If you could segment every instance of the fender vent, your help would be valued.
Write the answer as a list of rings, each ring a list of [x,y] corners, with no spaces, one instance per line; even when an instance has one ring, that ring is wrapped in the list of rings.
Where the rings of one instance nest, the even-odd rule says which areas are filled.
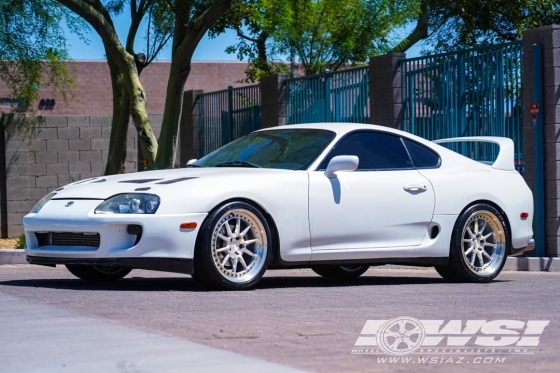
[[[430,233],[430,237],[431,239],[435,239],[438,235],[440,231],[440,229],[438,225],[434,225],[431,229]]]

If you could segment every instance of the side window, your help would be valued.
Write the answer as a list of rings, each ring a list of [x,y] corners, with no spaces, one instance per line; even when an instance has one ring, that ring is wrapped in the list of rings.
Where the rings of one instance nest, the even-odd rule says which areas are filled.
[[[333,157],[341,155],[354,155],[358,156],[359,160],[358,170],[384,170],[407,169],[412,168],[412,164],[404,146],[400,138],[389,134],[369,131],[351,133],[339,141],[321,164],[320,169],[325,170],[328,164]]]
[[[439,167],[440,161],[439,155],[430,149],[424,146],[414,142],[407,139],[403,139],[406,146],[408,150],[413,163],[416,168],[435,168]]]

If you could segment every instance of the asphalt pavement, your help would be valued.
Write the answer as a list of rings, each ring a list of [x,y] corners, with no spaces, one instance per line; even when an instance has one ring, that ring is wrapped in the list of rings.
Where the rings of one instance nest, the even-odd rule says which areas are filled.
[[[504,272],[491,284],[448,284],[432,270],[371,269],[361,278],[343,284],[324,280],[309,270],[269,271],[254,290],[240,292],[224,291],[208,291],[200,287],[188,276],[136,270],[124,279],[113,284],[90,284],[76,279],[63,267],[52,268],[26,265],[2,265],[0,271],[0,372],[174,372],[286,372],[300,370],[315,372],[399,372],[403,371],[430,372],[558,372],[560,365],[560,321],[560,272]],[[461,320],[463,327],[468,320],[503,320],[525,324],[530,320],[550,321],[539,336],[537,346],[516,350],[499,356],[485,351],[463,350],[451,355],[426,350],[425,355],[406,355],[425,359],[404,362],[391,355],[360,353],[354,348],[367,320],[388,320],[405,315],[420,320],[443,320],[443,325],[452,320]]]

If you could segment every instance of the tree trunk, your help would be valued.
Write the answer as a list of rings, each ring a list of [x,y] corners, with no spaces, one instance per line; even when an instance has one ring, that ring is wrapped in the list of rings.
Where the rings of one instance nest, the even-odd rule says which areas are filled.
[[[147,162],[147,169],[154,169],[158,146],[157,140],[152,130],[149,120],[147,109],[146,96],[143,87],[140,82],[133,56],[129,54],[126,60],[127,69],[124,73],[124,80],[127,92],[130,96],[130,112],[133,122],[138,133],[138,136],[142,158],[139,162],[142,160]]]
[[[105,170],[105,175],[124,173],[127,150],[127,143],[128,125],[130,114],[129,102],[130,100],[125,88],[122,74],[109,54],[107,54],[110,71],[113,96],[113,113],[111,125],[111,131],[109,147],[109,152]]]
[[[162,122],[162,126],[158,143],[159,149],[156,162],[157,168],[169,168],[175,166],[176,145],[176,141],[182,105],[184,86],[191,69],[190,57],[187,64],[183,61],[178,61],[174,58],[171,65],[169,78],[166,93],[166,98]]]
[[[175,166],[175,144],[181,112],[184,86],[190,72],[192,55],[201,39],[208,30],[229,8],[232,0],[214,0],[207,10],[195,19],[190,19],[190,2],[175,2],[177,15],[173,39],[172,52],[172,59],[166,95],[166,100],[160,136],[158,144],[157,168],[169,168]]]
[[[120,42],[109,13],[99,0],[88,2],[77,0],[56,0],[61,4],[65,6],[88,22],[100,36],[104,45],[107,55],[113,61],[115,66],[122,75],[124,89],[129,98],[129,104],[120,107],[129,108],[133,121],[138,133],[142,157],[148,164],[147,169],[154,168],[158,145],[150,125],[147,112],[146,96],[139,79],[138,72],[133,55],[125,50]],[[121,128],[112,137],[116,145],[117,139],[122,138]],[[119,117],[123,117],[126,113],[121,113],[119,108]],[[118,152],[115,148],[112,152]]]

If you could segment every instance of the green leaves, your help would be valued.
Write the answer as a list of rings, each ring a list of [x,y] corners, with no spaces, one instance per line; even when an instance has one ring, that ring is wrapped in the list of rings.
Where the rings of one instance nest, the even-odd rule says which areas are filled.
[[[556,0],[458,0],[454,1],[444,0],[430,0],[430,9],[429,13],[430,25],[430,34],[429,44],[431,48],[440,51],[451,51],[461,47],[465,48],[516,40],[520,39],[523,30],[553,24],[560,22],[560,3]]]
[[[249,80],[275,71],[282,70],[280,60],[294,53],[300,62],[306,75],[319,73],[327,69],[336,70],[346,65],[364,63],[369,56],[387,52],[392,45],[391,32],[417,17],[419,9],[419,1],[390,0],[252,0],[250,1],[235,1],[229,13],[210,32],[211,37],[224,31],[228,28],[236,30],[239,37],[239,43],[226,49],[227,53],[236,53],[239,59],[248,58],[251,64],[247,72]]]

